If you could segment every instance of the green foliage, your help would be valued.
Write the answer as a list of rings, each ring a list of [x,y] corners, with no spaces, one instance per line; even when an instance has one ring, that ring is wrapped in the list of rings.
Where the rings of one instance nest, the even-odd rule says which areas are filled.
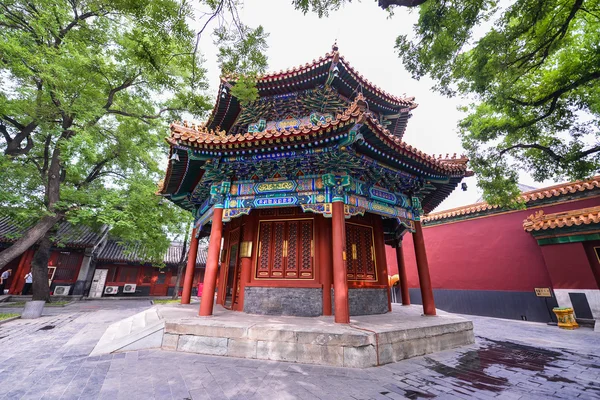
[[[459,124],[460,133],[486,200],[501,205],[513,204],[518,193],[516,184],[519,170],[528,171],[538,182],[547,179],[582,179],[600,171],[600,0],[517,0],[505,3],[494,0],[441,1],[435,0],[378,0],[377,5],[391,16],[402,7],[418,7],[419,19],[413,30],[413,35],[400,35],[396,41],[396,48],[405,66],[416,80],[428,75],[436,82],[434,89],[447,96],[464,96],[473,103],[464,109],[468,114]],[[323,17],[351,0],[293,0],[294,7],[304,12],[312,11]]]
[[[180,119],[186,113],[201,117],[213,104],[201,91],[207,87],[203,71],[195,56],[195,33],[185,21],[193,16],[190,4],[173,0],[85,1],[47,0],[31,1],[9,0],[0,3],[0,132],[4,138],[0,142],[0,214],[23,219],[39,219],[46,215],[60,213],[71,223],[95,226],[110,224],[114,234],[129,242],[142,242],[152,258],[161,260],[172,233],[181,231],[191,216],[170,204],[160,204],[154,193],[163,169],[159,164],[167,150],[163,140],[169,120]]]
[[[538,181],[550,178],[582,179],[600,170],[600,50],[600,2],[596,0],[519,0],[499,9],[495,0],[470,0],[460,2],[427,1],[420,8],[419,22],[415,26],[416,40],[403,36],[398,37],[396,47],[407,69],[417,78],[428,75],[437,82],[435,89],[449,96],[460,95],[469,96],[476,101],[464,110],[469,114],[459,123],[462,140],[487,201],[504,205],[515,200],[518,170],[527,170]],[[475,29],[487,29],[477,41],[473,39]]]
[[[297,9],[301,11],[305,14],[310,11],[316,13],[320,18],[328,16],[330,11],[336,11],[341,8],[342,5],[347,2],[350,3],[352,0],[292,0],[292,3],[295,9]]]
[[[266,48],[267,49],[266,39],[268,35],[260,25],[255,30],[241,24],[237,29],[229,29],[223,25],[215,30],[216,43],[219,48],[218,59],[223,74],[228,75],[237,74],[238,78],[232,89],[232,94],[239,99],[241,104],[245,105],[257,99],[258,97],[258,91],[256,87],[256,77],[258,73],[264,72],[267,66]]]

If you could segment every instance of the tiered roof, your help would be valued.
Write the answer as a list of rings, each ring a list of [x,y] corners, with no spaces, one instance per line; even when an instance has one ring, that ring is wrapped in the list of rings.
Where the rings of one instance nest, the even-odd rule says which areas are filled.
[[[181,207],[192,210],[195,204],[203,201],[206,190],[198,190],[199,183],[206,186],[211,180],[235,176],[239,179],[254,179],[246,167],[240,167],[228,175],[223,168],[236,163],[241,159],[258,160],[262,155],[270,153],[287,157],[281,164],[296,163],[292,158],[303,159],[303,154],[311,154],[331,148],[355,159],[347,161],[354,164],[343,171],[362,177],[361,167],[370,168],[371,181],[408,194],[419,192],[424,212],[429,212],[451,193],[463,177],[469,176],[466,157],[428,155],[401,140],[411,110],[417,107],[413,97],[396,97],[376,87],[351,68],[334,46],[332,53],[298,68],[264,75],[258,78],[259,99],[243,109],[230,90],[236,78],[222,78],[217,104],[207,123],[199,124],[173,122],[167,142],[171,145],[170,158],[176,161],[169,163],[164,181],[159,188],[159,194],[167,196]],[[401,182],[390,174],[403,174],[408,180],[400,189],[395,183]],[[325,167],[316,167],[317,163],[309,165],[317,169],[312,173],[320,173]],[[351,130],[355,132],[351,143],[347,141]],[[215,174],[214,162],[219,166],[219,178]],[[334,163],[326,168],[334,169],[341,164]],[[262,170],[259,162],[248,161]],[[204,176],[208,170],[212,171],[209,176]]]
[[[256,84],[260,97],[272,96],[312,89],[329,85],[335,88],[338,93],[352,101],[359,93],[363,95],[369,104],[369,108],[390,123],[390,131],[395,135],[401,137],[404,133],[411,110],[417,107],[413,97],[397,97],[386,92],[372,83],[352,68],[346,60],[339,53],[337,45],[333,45],[331,52],[320,58],[304,65],[281,71],[266,74],[258,77]],[[234,124],[242,108],[239,102],[231,93],[231,89],[236,81],[236,77],[222,77],[217,102],[206,125],[209,130],[221,130],[229,131]]]

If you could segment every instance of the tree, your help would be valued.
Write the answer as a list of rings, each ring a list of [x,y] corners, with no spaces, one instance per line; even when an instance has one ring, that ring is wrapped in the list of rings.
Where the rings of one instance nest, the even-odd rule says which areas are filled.
[[[186,20],[194,18],[192,7],[187,1],[167,0],[86,1],[72,0],[3,0],[0,4],[0,134],[0,209],[2,213],[33,217],[37,222],[9,248],[0,253],[0,267],[37,243],[34,265],[34,299],[47,300],[49,295],[45,279],[50,248],[58,224],[63,220],[91,225],[109,224],[113,234],[123,240],[141,242],[151,258],[161,260],[169,244],[169,234],[182,228],[190,216],[170,204],[161,204],[153,194],[160,172],[159,161],[164,159],[166,122],[187,115],[200,117],[213,105],[202,91],[207,87],[197,51],[201,32],[192,31]],[[201,16],[209,21],[230,9],[208,0],[203,4],[211,10]],[[264,36],[254,37],[254,46],[264,45]],[[230,39],[222,41],[221,46],[232,45]]]
[[[404,35],[397,37],[396,48],[405,66],[415,79],[429,75],[436,83],[434,89],[447,96],[464,96],[472,103],[463,109],[468,114],[459,124],[459,131],[486,200],[495,204],[507,205],[515,200],[517,193],[518,170],[527,170],[538,181],[550,178],[582,179],[600,170],[600,50],[600,2],[596,0],[518,0],[505,3],[492,0],[437,1],[433,0],[378,0],[379,7],[393,11],[399,6],[412,7],[418,6],[419,18],[412,37]],[[321,15],[339,7],[347,1],[294,0],[294,5],[305,12],[311,10]],[[485,32],[476,36],[475,29]]]

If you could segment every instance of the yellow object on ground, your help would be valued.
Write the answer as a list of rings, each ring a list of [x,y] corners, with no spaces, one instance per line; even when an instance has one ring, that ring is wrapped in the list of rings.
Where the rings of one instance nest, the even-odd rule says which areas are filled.
[[[568,329],[575,329],[579,327],[575,319],[574,314],[573,308],[564,307],[562,308],[557,307],[552,310],[556,314],[559,328]]]

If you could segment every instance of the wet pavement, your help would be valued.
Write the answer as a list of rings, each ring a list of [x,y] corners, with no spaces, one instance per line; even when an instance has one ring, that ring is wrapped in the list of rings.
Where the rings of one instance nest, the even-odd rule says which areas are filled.
[[[17,320],[0,325],[0,399],[304,399],[425,399],[429,398],[456,399],[532,399],[565,398],[600,399],[600,334],[585,328],[573,331],[567,331],[543,324],[468,316],[474,321],[477,344],[369,369],[350,369],[266,361],[207,356],[157,350],[138,351],[98,357],[87,356],[109,324],[149,307],[149,301],[119,301],[112,303],[102,302],[67,306],[38,320]]]

